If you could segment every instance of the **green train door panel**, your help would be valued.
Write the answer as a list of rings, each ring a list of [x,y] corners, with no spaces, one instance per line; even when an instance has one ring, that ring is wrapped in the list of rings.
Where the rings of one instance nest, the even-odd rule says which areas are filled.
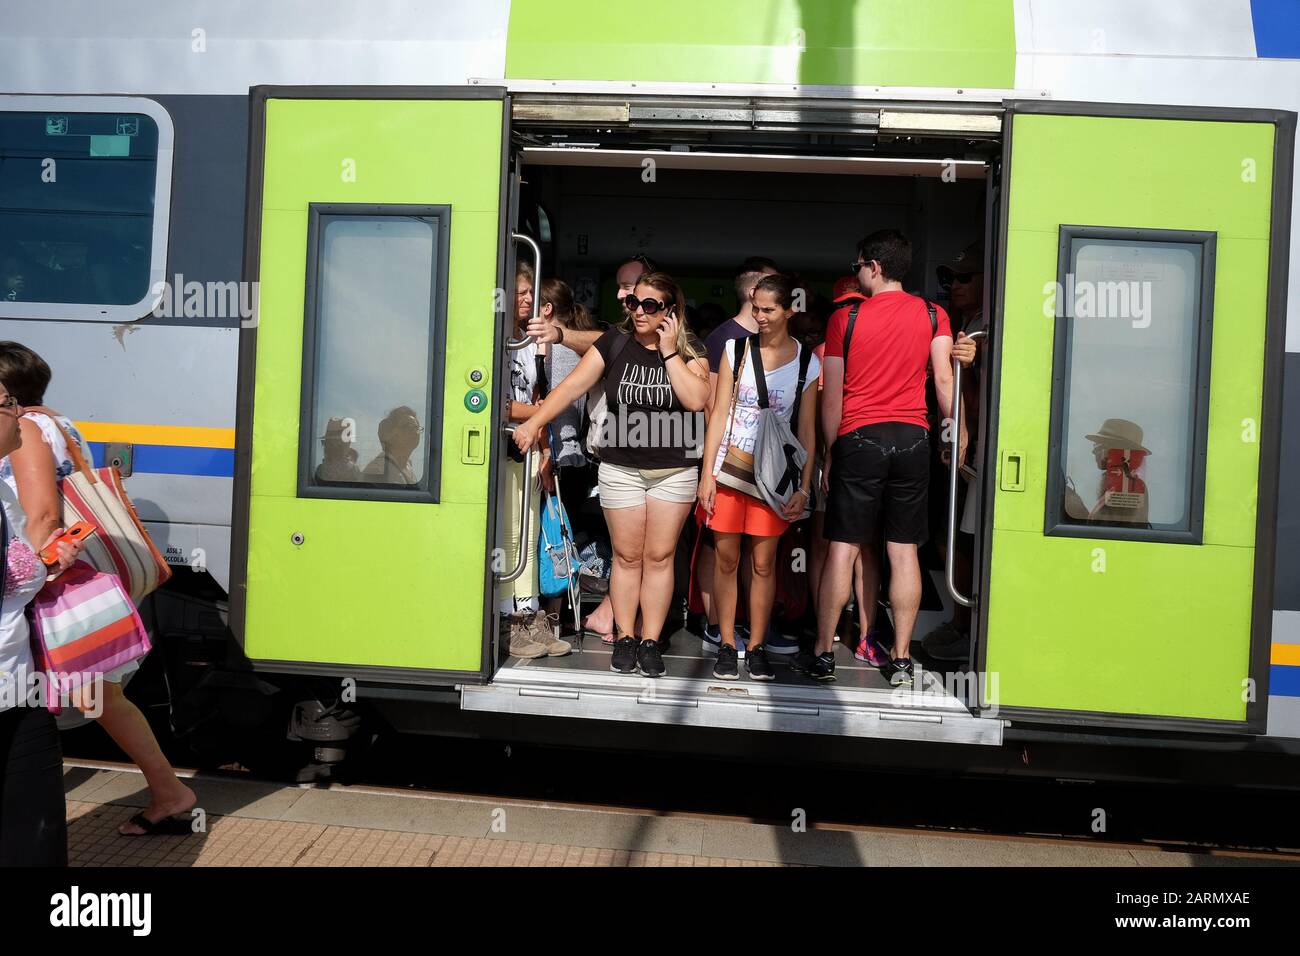
[[[241,349],[240,471],[236,493],[236,555],[246,535],[244,586],[235,588],[235,626],[248,658],[267,668],[421,681],[483,679],[489,666],[485,590],[491,586],[486,555],[493,528],[488,505],[495,450],[490,375],[498,339],[494,308],[501,256],[503,151],[508,147],[504,90],[437,88],[393,92],[264,88],[253,91],[255,129],[250,191],[255,189],[248,269],[260,283],[257,327],[243,330]]]
[[[991,533],[986,525],[980,663],[985,673],[984,712],[1048,721],[1226,731],[1261,731],[1266,684],[1271,588],[1271,518],[1276,465],[1263,450],[1276,442],[1274,381],[1266,381],[1267,341],[1280,351],[1276,268],[1287,237],[1272,235],[1279,199],[1274,177],[1291,178],[1286,114],[1033,103],[1011,105],[1004,149],[994,406],[990,423]]]

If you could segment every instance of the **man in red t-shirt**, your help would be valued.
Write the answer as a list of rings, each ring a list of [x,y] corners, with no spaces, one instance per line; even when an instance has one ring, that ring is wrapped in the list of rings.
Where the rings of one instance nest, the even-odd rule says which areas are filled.
[[[798,656],[794,665],[817,680],[834,680],[833,640],[836,624],[849,597],[855,560],[881,524],[891,569],[890,597],[895,634],[893,660],[881,663],[893,686],[913,683],[910,642],[921,598],[921,573],[916,549],[928,538],[927,506],[930,460],[925,388],[928,368],[932,370],[942,416],[951,418],[953,338],[947,313],[935,305],[933,321],[925,301],[904,291],[901,282],[911,267],[911,244],[898,230],[880,230],[859,242],[855,270],[864,295],[845,302],[831,317],[827,331],[822,416],[830,490],[824,535],[830,542],[818,603],[818,639],[814,654]]]

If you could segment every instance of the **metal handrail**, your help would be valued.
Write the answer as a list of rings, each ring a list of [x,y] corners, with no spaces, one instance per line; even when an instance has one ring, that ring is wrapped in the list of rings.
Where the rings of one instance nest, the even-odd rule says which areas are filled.
[[[511,239],[516,243],[522,242],[531,247],[534,255],[534,277],[533,284],[532,321],[539,317],[540,299],[539,294],[542,276],[542,260],[540,246],[533,238],[522,233],[514,232]],[[507,350],[513,351],[521,349],[532,343],[533,339],[526,335],[518,340],[508,339],[506,343]]]
[[[960,467],[961,385],[962,367],[959,361],[954,359],[951,455],[951,464],[949,478],[947,545],[945,559],[945,578],[947,589],[955,602],[965,607],[972,607],[974,602],[959,591],[955,582],[955,550],[957,526],[957,495]],[[984,329],[966,336],[972,340],[987,336]]]
[[[524,463],[524,477],[522,483],[520,529],[519,539],[520,543],[516,566],[509,573],[496,575],[499,584],[509,583],[521,576],[526,565],[529,552],[528,532],[533,476],[533,463],[536,450],[536,444],[526,452]],[[507,436],[512,434],[515,428],[513,424],[505,423],[502,428]]]

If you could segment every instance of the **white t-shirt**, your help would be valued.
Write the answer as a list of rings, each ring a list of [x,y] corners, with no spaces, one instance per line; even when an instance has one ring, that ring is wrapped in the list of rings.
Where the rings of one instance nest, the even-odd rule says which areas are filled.
[[[752,352],[747,345],[736,396],[734,422],[728,405],[728,418],[713,469],[713,475],[717,475],[729,448],[734,444],[740,451],[753,454],[757,436],[757,428],[760,409],[752,359]],[[796,340],[797,350],[794,359],[779,368],[764,372],[770,406],[783,420],[790,421],[798,382],[800,356],[804,345]],[[804,383],[805,401],[817,401],[815,388],[820,373],[821,363],[815,354],[810,356]],[[734,339],[726,343],[723,359],[729,367],[734,367]],[[811,396],[806,393],[811,384],[815,390]],[[798,425],[796,421],[792,426],[797,435]]]
[[[0,506],[4,510],[5,529],[10,538],[5,554],[3,599],[0,603],[0,711],[12,708],[26,695],[26,683],[33,671],[34,666],[29,643],[29,627],[24,610],[45,582],[48,572],[26,538],[26,519],[15,495],[6,483],[0,482]]]
[[[513,400],[522,403],[533,403],[537,381],[537,366],[538,348],[536,343],[530,340],[529,344],[519,349],[510,352],[510,380]]]

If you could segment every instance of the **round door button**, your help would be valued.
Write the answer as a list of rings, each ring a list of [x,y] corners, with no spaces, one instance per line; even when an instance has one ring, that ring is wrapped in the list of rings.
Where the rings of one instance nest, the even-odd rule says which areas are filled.
[[[471,412],[477,413],[483,411],[487,406],[487,396],[485,392],[480,389],[473,389],[466,393],[464,400],[465,407]]]

